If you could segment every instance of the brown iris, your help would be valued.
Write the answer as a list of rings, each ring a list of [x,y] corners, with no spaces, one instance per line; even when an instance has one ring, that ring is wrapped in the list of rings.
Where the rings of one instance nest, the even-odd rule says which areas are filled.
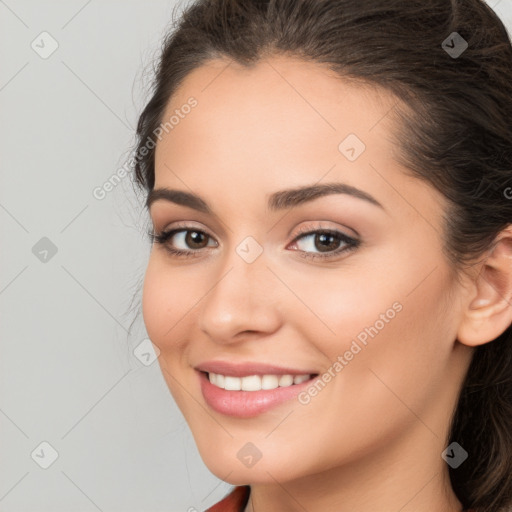
[[[185,239],[187,246],[198,249],[202,248],[206,246],[208,242],[208,235],[204,233],[198,231],[188,230]],[[203,241],[206,244],[201,245]]]

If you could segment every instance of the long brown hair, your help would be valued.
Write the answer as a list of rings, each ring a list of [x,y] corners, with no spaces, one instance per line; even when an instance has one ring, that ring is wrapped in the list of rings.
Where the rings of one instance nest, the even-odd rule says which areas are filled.
[[[431,184],[448,199],[449,209],[444,218],[443,246],[453,269],[462,271],[488,251],[499,232],[512,222],[512,155],[512,47],[505,27],[495,13],[481,0],[197,0],[183,10],[179,21],[164,39],[151,97],[139,118],[134,175],[136,186],[148,192],[154,187],[155,176],[153,140],[168,102],[187,74],[212,59],[223,58],[250,67],[265,55],[285,54],[324,64],[346,79],[385,89],[396,95],[397,132],[394,137],[398,160],[411,170],[411,174]],[[480,512],[503,512],[512,510],[512,333],[510,326],[502,335],[476,349],[451,420],[451,429],[447,445],[455,440],[469,452],[469,458],[456,469],[450,468],[450,478],[454,491],[464,507]],[[455,46],[453,37],[457,38],[459,53],[449,53]]]

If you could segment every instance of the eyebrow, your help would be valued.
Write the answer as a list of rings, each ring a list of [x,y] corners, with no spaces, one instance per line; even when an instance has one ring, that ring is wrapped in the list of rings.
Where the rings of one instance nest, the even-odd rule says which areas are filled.
[[[346,194],[368,202],[385,210],[381,203],[372,196],[366,192],[350,185],[337,182],[332,183],[318,184],[288,189],[276,192],[270,195],[267,208],[271,211],[277,211],[292,208],[308,202],[323,196],[335,194]],[[165,188],[158,188],[150,191],[147,196],[146,205],[148,210],[155,201],[164,200],[180,205],[188,207],[207,214],[213,214],[212,208],[199,196],[193,193],[184,191]]]

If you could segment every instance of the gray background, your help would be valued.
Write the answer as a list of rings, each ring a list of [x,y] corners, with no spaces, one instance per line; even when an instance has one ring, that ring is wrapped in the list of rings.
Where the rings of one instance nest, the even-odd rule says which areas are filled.
[[[139,310],[141,287],[149,250],[142,196],[136,197],[128,176],[100,201],[92,193],[125,164],[134,142],[134,126],[146,99],[152,59],[157,56],[161,40],[177,2],[170,0],[88,0],[56,1],[0,0],[0,162],[1,176],[0,199],[0,342],[0,429],[0,511],[190,512],[203,510],[221,498],[231,487],[210,474],[201,460],[187,426],[169,392],[156,361],[149,365],[148,356],[136,357],[133,351],[147,336]],[[491,5],[512,31],[512,0],[488,0]],[[51,462],[52,449],[40,443],[47,441],[59,456],[46,470],[42,466]],[[131,336],[127,330],[135,317]],[[47,55],[55,44],[59,46],[51,55]]]

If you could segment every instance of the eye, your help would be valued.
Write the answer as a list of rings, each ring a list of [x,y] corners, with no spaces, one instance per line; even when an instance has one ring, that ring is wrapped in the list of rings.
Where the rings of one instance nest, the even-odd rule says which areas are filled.
[[[353,250],[359,246],[361,242],[337,230],[325,229],[319,230],[309,230],[296,237],[293,242],[293,246],[298,247],[301,257],[315,259],[333,258],[342,253]]]
[[[179,227],[158,233],[148,232],[150,240],[155,243],[162,244],[166,250],[175,256],[192,257],[200,255],[200,250],[209,246],[209,241],[214,242],[210,246],[216,247],[217,245],[213,238],[205,232],[199,229],[190,226],[188,227]]]
[[[196,249],[201,249],[207,246],[210,239],[209,235],[202,231],[194,229],[183,229],[181,230],[174,230],[170,232],[168,240],[174,240],[173,245],[177,246],[178,250]]]
[[[299,253],[300,257],[307,259],[320,259],[335,258],[341,254],[356,249],[361,242],[339,231],[330,229],[304,230],[299,230],[299,235],[295,237],[291,245],[292,249]],[[218,246],[217,242],[206,232],[192,226],[182,226],[158,233],[148,232],[149,237],[152,242],[162,245],[172,256],[189,258],[201,256],[205,248]]]

